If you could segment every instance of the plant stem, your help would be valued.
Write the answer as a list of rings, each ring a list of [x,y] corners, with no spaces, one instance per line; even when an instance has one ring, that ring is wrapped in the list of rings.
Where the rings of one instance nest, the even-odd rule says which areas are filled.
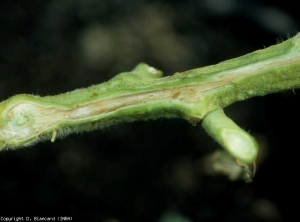
[[[238,101],[279,91],[297,88],[300,86],[300,33],[294,37],[277,45],[245,55],[241,57],[223,62],[216,65],[191,70],[181,73],[177,73],[172,76],[161,78],[161,72],[144,64],[138,65],[133,71],[119,74],[108,82],[82,89],[54,96],[41,97],[23,94],[14,96],[0,103],[0,148],[15,148],[21,146],[27,146],[44,139],[50,139],[54,142],[56,137],[62,137],[69,133],[92,130],[117,123],[160,118],[184,118],[193,124],[197,124],[210,113]],[[249,162],[254,161],[254,156]]]
[[[245,131],[238,126],[229,118],[225,115],[222,109],[216,109],[205,116],[202,124],[204,128],[207,132],[210,135],[223,147],[233,156],[237,159],[242,161],[246,163],[252,163],[254,162],[258,152],[258,146],[254,138]]]

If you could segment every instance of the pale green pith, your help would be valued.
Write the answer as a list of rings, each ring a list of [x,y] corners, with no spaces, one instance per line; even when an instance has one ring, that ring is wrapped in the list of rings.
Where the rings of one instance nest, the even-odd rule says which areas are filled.
[[[248,163],[255,161],[258,150],[255,140],[246,132],[237,126],[225,116],[221,109],[233,103],[253,97],[300,87],[300,33],[294,37],[286,41],[271,47],[248,54],[244,56],[207,67],[194,69],[162,78],[162,72],[142,63],[130,72],[121,73],[109,81],[101,84],[54,96],[41,97],[30,95],[16,95],[0,103],[0,149],[27,146],[45,139],[54,141],[56,137],[62,137],[70,133],[88,131],[118,123],[161,118],[183,118],[193,124],[197,124],[203,120],[203,126],[212,137],[236,158]]]

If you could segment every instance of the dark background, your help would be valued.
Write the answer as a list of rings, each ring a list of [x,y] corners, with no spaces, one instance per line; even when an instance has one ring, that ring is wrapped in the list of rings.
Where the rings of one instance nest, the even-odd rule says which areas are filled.
[[[194,127],[179,119],[121,124],[97,131],[72,135],[62,140],[40,143],[30,148],[0,152],[0,216],[72,216],[73,220],[98,221],[157,221],[164,215],[176,214],[179,221],[291,221],[294,216],[298,216],[297,203],[299,194],[298,169],[299,158],[295,153],[299,148],[299,89],[240,102],[225,109],[228,115],[257,138],[262,150],[257,174],[253,183],[247,184],[242,181],[232,182],[225,177],[208,175],[203,164],[204,157],[219,147],[200,127]],[[143,61],[163,71],[167,75],[194,68],[213,64],[269,46],[295,35],[300,28],[299,11],[296,1],[290,1],[222,0],[151,1],[95,0],[9,0],[2,0],[0,4],[0,100],[21,93],[52,95],[107,81],[119,72],[131,70],[136,64]]]

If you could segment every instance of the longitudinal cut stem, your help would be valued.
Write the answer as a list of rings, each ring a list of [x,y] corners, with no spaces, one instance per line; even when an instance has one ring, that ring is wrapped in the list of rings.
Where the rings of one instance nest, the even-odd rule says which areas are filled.
[[[161,72],[144,64],[138,65],[133,71],[120,74],[108,82],[82,89],[54,96],[41,97],[29,95],[16,95],[0,103],[0,149],[30,145],[42,139],[50,139],[54,141],[56,137],[61,137],[69,133],[92,130],[120,122],[128,122],[138,120],[179,117],[187,120],[193,124],[197,124],[209,114],[238,101],[284,90],[298,88],[300,84],[300,33],[294,37],[277,45],[234,59],[223,62],[216,65],[191,70],[181,73],[177,73],[172,76],[161,78]],[[205,127],[209,132],[222,146],[229,143],[221,140],[219,134],[214,132],[213,123],[223,115],[214,115],[212,117],[214,121],[206,121]],[[249,164],[254,161],[257,152],[253,152],[253,157],[241,159]],[[224,121],[225,125],[220,126],[226,128],[227,121]],[[243,141],[235,138],[235,141]],[[236,135],[245,135],[237,133]]]

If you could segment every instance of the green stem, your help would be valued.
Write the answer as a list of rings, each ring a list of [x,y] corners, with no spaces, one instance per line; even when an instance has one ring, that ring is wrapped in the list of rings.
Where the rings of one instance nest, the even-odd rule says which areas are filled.
[[[235,158],[242,161],[246,163],[252,163],[255,161],[258,151],[258,146],[256,142],[253,137],[252,137],[245,131],[238,126],[230,119],[225,115],[222,109],[217,109],[207,115],[204,119],[202,124],[204,128],[207,132],[210,135]]]
[[[92,130],[120,122],[127,122],[141,120],[161,118],[172,118],[177,117],[186,119],[193,124],[197,124],[209,113],[238,101],[284,90],[300,87],[300,33],[294,37],[280,44],[234,59],[211,66],[192,70],[181,73],[177,73],[172,76],[160,78],[161,72],[144,64],[137,66],[133,71],[119,74],[111,80],[105,83],[55,96],[40,97],[29,95],[17,95],[0,103],[0,148],[12,148],[30,145],[41,140],[48,139],[54,141],[56,137],[62,137],[69,133]]]

